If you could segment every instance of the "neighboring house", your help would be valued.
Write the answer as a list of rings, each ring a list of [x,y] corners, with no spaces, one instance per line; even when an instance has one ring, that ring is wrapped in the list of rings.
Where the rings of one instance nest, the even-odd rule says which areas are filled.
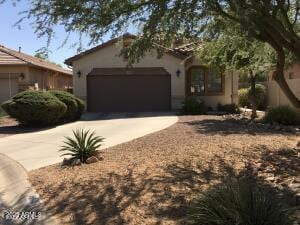
[[[138,63],[134,64],[131,68],[127,68],[127,58],[120,55],[120,43],[126,44],[137,36],[126,34],[120,38],[116,38],[68,59],[64,62],[69,66],[73,66],[73,76],[74,94],[87,102],[88,111],[95,112],[124,112],[147,111],[157,111],[176,110],[182,108],[182,103],[187,96],[196,96],[204,100],[208,106],[215,107],[218,103],[225,104],[237,103],[238,81],[238,74],[235,72],[226,72],[226,74],[218,74],[201,64],[201,62],[193,57],[190,47],[191,45],[186,45],[172,49],[166,49],[164,55],[160,58],[158,58],[155,50],[148,52]]]
[[[273,78],[274,71],[271,71],[269,75],[269,79],[267,84],[268,90],[268,105],[271,106],[288,105],[293,107],[291,103],[287,98]],[[298,98],[300,99],[300,63],[296,63],[291,66],[285,71],[285,78],[287,82],[291,89]]]
[[[7,100],[13,96],[17,93],[24,90],[31,89],[47,90],[50,89],[66,90],[72,87],[72,74],[70,70],[66,70],[59,66],[41,59],[25,54],[20,51],[16,51],[5,47],[0,45],[0,103]]]

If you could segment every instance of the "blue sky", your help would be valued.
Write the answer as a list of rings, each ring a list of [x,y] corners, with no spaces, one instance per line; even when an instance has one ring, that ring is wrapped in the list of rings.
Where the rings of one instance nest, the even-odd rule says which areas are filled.
[[[31,24],[29,24],[33,21],[26,20],[21,23],[21,29],[12,26],[23,16],[18,13],[27,9],[28,9],[29,5],[28,0],[22,0],[15,6],[8,0],[5,4],[0,5],[0,44],[13,49],[18,50],[19,46],[21,47],[23,52],[34,55],[36,50],[46,46],[46,39],[42,38],[38,39]],[[71,45],[75,43],[78,39],[79,35],[75,33],[71,35],[67,44],[61,48],[59,48],[63,42],[67,35],[63,28],[59,27],[56,31],[56,37],[52,41],[50,47],[51,52],[49,56],[49,60],[60,64],[65,66],[63,62],[67,58],[72,56],[76,54],[76,48],[72,48]],[[83,44],[87,44],[89,40],[86,36],[83,39]],[[88,46],[84,45],[85,48],[89,48],[93,46]],[[102,39],[107,41],[107,37]]]

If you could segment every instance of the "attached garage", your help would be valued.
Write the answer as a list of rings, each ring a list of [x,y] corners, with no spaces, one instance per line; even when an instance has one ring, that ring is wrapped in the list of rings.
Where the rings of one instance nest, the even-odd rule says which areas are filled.
[[[150,68],[94,68],[87,76],[87,99],[88,111],[93,112],[136,112],[159,111],[167,111],[171,109],[171,75],[163,68],[158,68],[152,67]]]
[[[1,103],[9,99],[13,96],[18,93],[18,77],[20,77],[16,74],[1,74],[0,72],[0,103]]]

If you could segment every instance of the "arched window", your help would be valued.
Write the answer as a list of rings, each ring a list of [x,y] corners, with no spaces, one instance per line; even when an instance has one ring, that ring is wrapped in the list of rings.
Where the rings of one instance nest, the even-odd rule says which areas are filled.
[[[186,91],[188,96],[193,95],[220,95],[224,94],[224,78],[223,74],[219,73],[216,71],[203,66],[193,66],[188,69],[187,73],[186,86]]]

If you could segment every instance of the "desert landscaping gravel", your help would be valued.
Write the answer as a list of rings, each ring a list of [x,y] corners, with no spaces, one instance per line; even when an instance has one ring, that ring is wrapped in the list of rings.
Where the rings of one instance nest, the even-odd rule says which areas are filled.
[[[292,134],[270,130],[263,130],[251,128],[244,124],[225,119],[221,116],[180,116],[178,123],[166,129],[102,151],[103,160],[96,163],[68,168],[62,168],[59,164],[43,168],[30,172],[30,181],[45,202],[47,208],[61,220],[61,224],[72,224],[119,225],[123,224],[138,225],[180,225],[187,224],[187,209],[192,199],[200,192],[219,182],[226,176],[233,176],[242,172],[251,164],[255,170],[252,174],[262,178],[275,187],[282,187],[283,182],[288,189],[288,184],[294,184],[293,197],[297,196],[300,192],[297,185],[300,180],[300,168],[299,155],[294,149],[300,137]]]

